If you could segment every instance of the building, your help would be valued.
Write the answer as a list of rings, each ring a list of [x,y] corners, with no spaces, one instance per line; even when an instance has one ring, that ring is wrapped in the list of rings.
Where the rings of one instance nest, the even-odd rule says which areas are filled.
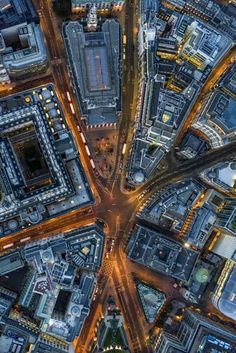
[[[10,326],[7,326],[1,334],[0,337],[0,352],[3,353],[7,352],[8,353],[25,353],[27,352],[27,348],[29,344],[29,338],[30,338],[29,334],[28,334]]]
[[[192,0],[188,1],[185,1],[184,10],[184,12],[188,13],[189,15],[196,16],[207,22],[211,22],[215,17],[217,13],[221,11],[220,7],[217,3],[213,1],[203,0],[197,1],[199,0]]]
[[[197,134],[203,136],[204,138],[212,148],[218,148],[235,140],[235,124],[233,112],[236,105],[236,76],[235,72],[236,68],[236,64],[231,64],[224,74],[219,80],[213,91],[208,94],[203,101],[202,108],[195,121],[193,122],[192,127]]]
[[[214,167],[205,170],[200,174],[200,178],[204,181],[208,183],[208,184],[222,192],[230,194],[235,194],[236,192],[235,188],[236,184],[235,185],[236,179],[236,165],[235,161],[227,161],[216,164]]]
[[[46,71],[48,65],[48,61],[46,49],[43,36],[39,24],[39,18],[33,5],[31,0],[25,0],[21,1],[17,0],[5,0],[1,3],[0,12],[0,83],[10,82],[11,80],[20,79]]]
[[[128,346],[128,342],[124,326],[124,318],[119,308],[117,307],[115,302],[112,297],[108,297],[107,306],[104,313],[104,316],[100,322],[98,327],[98,331],[97,336],[94,340],[95,342],[93,347],[90,353],[98,353],[104,351],[110,353],[119,353],[117,352],[126,353],[131,353]]]
[[[224,203],[219,212],[218,212],[216,225],[220,228],[221,228],[223,232],[234,236],[236,235],[236,203],[234,199],[226,198]]]
[[[162,3],[162,5],[173,10],[181,11],[184,7],[186,1],[184,0],[163,0]]]
[[[93,197],[80,161],[75,143],[66,123],[59,101],[55,93],[53,85],[39,87],[33,91],[28,91],[4,98],[0,102],[0,126],[1,136],[0,140],[1,180],[2,198],[0,206],[0,232],[1,236],[7,235],[13,232],[18,231],[26,226],[37,224],[43,220],[77,207],[93,202]]]
[[[174,10],[179,11],[186,14],[190,16],[197,17],[203,21],[211,25],[218,30],[222,31],[228,36],[234,40],[235,40],[236,36],[235,6],[236,5],[230,3],[226,6],[221,6],[221,4],[211,0],[167,0],[163,0],[162,4],[170,9]]]
[[[16,293],[12,292],[1,286],[0,287],[0,320],[1,320],[3,316],[7,315],[8,311],[9,311],[16,300],[17,296]]]
[[[138,122],[135,127],[136,129],[132,147],[127,176],[130,183],[135,185],[143,183],[148,178],[158,169],[161,170],[164,156],[173,146],[200,91],[204,74],[185,59],[180,60],[179,56],[184,39],[187,35],[187,31],[193,20],[188,16],[169,11],[164,17],[162,8],[158,2],[145,2],[141,8],[140,15],[141,19],[138,38],[139,52],[139,99],[137,105],[136,113]]]
[[[133,232],[127,247],[127,253],[130,259],[152,269],[153,270],[186,282],[189,280],[199,254],[198,252],[185,247],[175,240],[169,237],[163,235],[147,227],[136,225]]]
[[[16,269],[14,265],[2,274],[8,273],[8,277],[1,278],[5,285],[16,290],[17,294],[4,288],[0,287],[0,324],[2,316],[11,329],[26,331],[26,335],[33,335],[32,346],[32,353],[51,352],[59,353],[72,352],[70,342],[80,335],[85,320],[89,314],[91,303],[96,282],[96,273],[100,267],[102,261],[104,246],[104,235],[100,227],[95,224],[86,227],[27,244],[20,250],[22,263],[25,271],[15,275],[22,279],[15,279],[16,284],[13,283]],[[15,251],[10,254],[13,260],[18,257],[19,253]],[[0,263],[4,261],[7,256],[0,256]],[[12,304],[17,304],[17,310],[12,309]]]
[[[118,22],[113,20],[106,20],[101,26],[100,30],[96,32],[85,32],[84,26],[77,21],[65,23],[63,27],[63,34],[71,73],[75,90],[80,107],[88,127],[113,127],[117,124],[118,118],[118,114],[121,110],[121,88],[120,84],[121,80],[120,65],[121,61],[121,37],[120,26]]]
[[[235,109],[236,105],[236,99],[232,96],[217,89],[206,98],[202,111],[196,120],[193,124],[193,128],[203,133],[207,138],[212,148],[216,148],[235,140],[235,132],[236,122],[234,116],[231,112]]]
[[[205,353],[209,352],[232,353],[236,353],[236,340],[235,333],[221,324],[215,322],[196,312],[186,309],[184,315],[175,332],[171,333],[164,330],[163,329],[154,346],[154,353],[194,353],[198,352]]]
[[[140,218],[148,221],[152,223],[160,226],[165,229],[178,233],[182,230],[187,219],[192,209],[195,205],[201,196],[204,190],[203,186],[197,182],[192,180],[181,182],[171,186],[165,189],[156,195],[142,210],[140,214]]]
[[[103,234],[98,226],[94,226],[83,228],[79,230],[69,233],[65,235],[68,251],[68,255],[71,259],[75,265],[86,270],[94,270],[94,271],[98,270],[101,265],[103,254],[104,242],[104,238]]]
[[[226,263],[217,282],[216,288],[213,292],[211,300],[213,305],[224,315],[230,318],[235,321],[236,319],[236,309],[235,311],[236,305],[236,267],[235,258],[233,262],[230,258]],[[236,348],[236,343],[235,346]]]
[[[219,86],[221,90],[231,97],[236,99],[236,63],[233,63],[228,69],[219,82]]]
[[[150,202],[146,204],[139,214],[140,222],[144,221],[154,227],[157,225],[161,231],[165,230],[176,233],[184,242],[186,246],[191,246],[196,249],[202,249],[209,237],[216,223],[217,216],[221,209],[226,199],[220,194],[213,190],[207,190],[199,183],[191,179],[166,188],[154,196]]]
[[[203,71],[208,65],[212,67],[216,66],[217,64],[230,48],[232,44],[231,40],[220,32],[213,28],[199,21],[194,20],[189,26],[186,32],[182,46],[180,52],[180,58],[189,62],[199,70]]]
[[[187,285],[181,287],[180,292],[186,300],[187,300],[195,304],[200,303],[201,303],[202,300],[206,299],[207,294],[207,290],[211,284],[213,278],[216,273],[217,268],[214,264],[209,261],[198,260],[198,261],[193,271],[190,279]]]
[[[70,346],[67,342],[66,342],[48,334],[41,334],[37,339],[37,340],[32,349],[31,353],[73,353],[74,351],[71,344]]]
[[[110,10],[119,11],[122,9],[124,2],[124,0],[104,0],[106,1],[100,0],[72,0],[71,2],[72,8],[72,12],[75,13],[82,12],[91,7],[94,5],[95,5],[98,11],[101,10]]]
[[[28,24],[26,22],[9,28],[3,29],[0,32],[0,40],[1,46],[0,51],[1,63],[11,79],[20,79],[46,71],[48,63],[48,60],[43,35],[38,24],[33,22]],[[18,39],[18,43],[14,42]]]
[[[235,261],[236,259],[236,239],[235,235],[230,232],[226,232],[223,228],[223,232],[221,232],[219,237],[216,239],[217,241],[213,243],[212,249],[212,253],[216,254],[216,256],[220,256],[223,259],[231,259]]]
[[[138,282],[136,286],[141,304],[147,321],[148,323],[152,323],[154,322],[161,311],[165,303],[166,299],[166,297],[164,293],[145,284],[140,282]]]
[[[182,234],[183,237],[186,242],[195,248],[202,249],[207,241],[212,232],[215,225],[216,225],[217,215],[219,211],[224,203],[225,199],[222,195],[213,190],[207,190],[202,194],[197,203],[190,214],[185,225],[185,228]]]
[[[167,89],[163,89],[158,82],[153,82],[153,89],[150,93],[151,97],[151,101],[147,103],[150,108],[150,111],[147,111],[147,120],[146,122],[149,127],[147,134],[147,140],[157,146],[161,147],[168,152],[173,144],[176,135],[178,131],[182,126],[187,113],[189,109],[190,102],[185,95],[179,93],[175,93]],[[192,88],[194,95],[198,90],[197,86]]]
[[[104,236],[99,226],[93,225],[51,238],[46,241],[40,241],[25,246],[23,253],[24,258],[30,267],[24,287],[19,298],[19,302],[22,306],[30,308],[35,307],[35,317],[41,320],[47,333],[63,339],[69,342],[73,341],[75,337],[80,334],[85,319],[89,313],[92,296],[96,281],[96,277],[94,272],[83,272],[77,280],[76,273],[77,269],[84,270],[97,271],[101,264],[103,254],[104,240]]]
[[[24,262],[20,253],[21,252],[15,251],[13,254],[11,253],[4,255],[3,254],[0,258],[0,276],[5,275],[10,272],[15,271],[20,268],[24,267]]]
[[[58,294],[52,314],[48,324],[47,332],[58,337],[63,339],[68,342],[72,342],[74,339],[80,335],[85,319],[87,318],[90,312],[90,307],[92,299],[93,292],[96,284],[96,278],[94,273],[83,273],[80,277],[78,284],[74,284],[72,292],[65,290],[61,289]],[[46,308],[49,303],[46,303],[45,306]]]
[[[182,140],[180,146],[179,145],[178,156],[179,156],[184,159],[189,159],[194,158],[199,155],[204,154],[209,148],[210,147],[208,142],[207,139],[202,136],[198,136],[194,131],[188,131]]]
[[[143,124],[140,125],[136,132],[135,141],[134,139],[129,171],[129,178],[132,183],[138,184],[149,177],[157,167],[164,156],[170,149],[173,145],[178,134],[182,127],[196,97],[199,89],[198,84],[194,83],[189,85],[187,90],[182,93],[176,93],[171,90],[164,88],[162,80],[163,76],[157,75],[148,84],[146,95],[146,100],[144,104],[142,113],[143,117]],[[139,176],[142,175],[142,180]]]
[[[10,27],[20,23],[27,22],[27,23],[32,22],[39,23],[39,17],[33,4],[31,0],[2,0],[0,6],[0,30],[4,28]]]
[[[127,177],[130,184],[137,185],[142,183],[158,170],[162,170],[165,166],[164,156],[175,143],[190,111],[194,104],[202,86],[209,76],[212,70],[231,48],[233,44],[233,37],[213,26],[185,14],[191,14],[190,8],[199,8],[203,12],[208,8],[213,21],[214,15],[221,9],[211,1],[199,0],[181,1],[161,1],[161,7],[159,2],[143,2],[141,8],[138,40],[139,52],[139,91],[136,112],[137,121],[130,159],[129,158]],[[231,97],[224,102],[220,102],[218,106],[221,122],[230,130],[228,135],[222,136],[221,130],[210,127],[206,123],[207,118],[193,124],[193,130],[201,136],[206,137],[206,143],[191,134],[191,142],[194,142],[194,146],[189,146],[190,138],[184,148],[183,153],[184,158],[190,158],[205,149],[208,145],[216,147],[222,146],[230,135],[234,138],[233,129],[233,114],[228,113],[235,106]],[[192,10],[195,16],[198,10]],[[205,101],[209,103],[208,96]]]

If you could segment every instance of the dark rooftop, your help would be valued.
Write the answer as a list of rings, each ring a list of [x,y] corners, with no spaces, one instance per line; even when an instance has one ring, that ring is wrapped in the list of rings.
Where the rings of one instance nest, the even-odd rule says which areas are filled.
[[[39,23],[39,18],[35,8],[31,0],[6,0],[4,1],[0,1],[0,30],[9,27],[19,24],[23,22],[34,22]]]

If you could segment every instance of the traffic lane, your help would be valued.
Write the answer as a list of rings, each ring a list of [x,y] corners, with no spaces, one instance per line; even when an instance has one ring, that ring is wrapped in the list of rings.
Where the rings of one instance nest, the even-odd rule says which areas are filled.
[[[114,286],[116,289],[116,293],[118,300],[120,308],[121,307],[124,317],[126,321],[126,326],[131,329],[128,331],[131,339],[132,345],[138,341],[140,351],[143,353],[149,352],[147,347],[145,343],[144,345],[145,339],[145,335],[143,334],[143,330],[140,326],[140,319],[137,315],[137,306],[134,305],[133,299],[128,286],[124,284],[124,280],[121,281],[121,274],[119,270],[118,271],[119,266],[116,266],[113,272],[113,277]]]

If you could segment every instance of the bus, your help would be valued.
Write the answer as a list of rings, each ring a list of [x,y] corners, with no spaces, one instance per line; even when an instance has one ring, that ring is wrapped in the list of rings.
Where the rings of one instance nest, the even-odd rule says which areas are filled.
[[[14,246],[14,243],[10,243],[8,244],[3,246],[3,249],[6,249],[11,247]]]
[[[127,41],[127,38],[125,34],[123,34],[123,45],[126,45]]]
[[[124,155],[126,151],[127,144],[125,143],[124,143],[122,151],[122,155]]]

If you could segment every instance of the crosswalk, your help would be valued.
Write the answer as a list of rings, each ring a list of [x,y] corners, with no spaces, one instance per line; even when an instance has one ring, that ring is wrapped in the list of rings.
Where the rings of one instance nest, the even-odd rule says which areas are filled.
[[[111,276],[113,272],[114,266],[114,262],[112,260],[106,259],[105,259],[103,263],[103,266],[101,272],[107,276]]]

